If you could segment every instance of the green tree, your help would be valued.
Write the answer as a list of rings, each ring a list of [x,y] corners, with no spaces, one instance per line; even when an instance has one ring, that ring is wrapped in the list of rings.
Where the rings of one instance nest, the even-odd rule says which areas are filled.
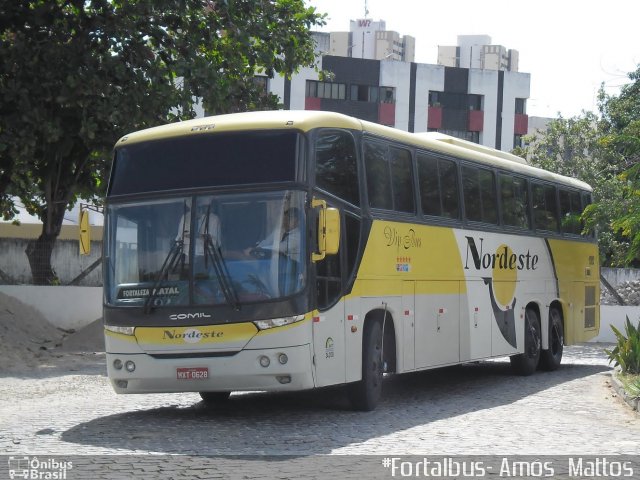
[[[584,112],[580,115],[566,119],[560,116],[549,123],[546,130],[525,138],[528,146],[513,151],[527,159],[530,164],[553,172],[585,181],[593,187],[593,204],[589,206],[584,219],[587,230],[598,230],[598,235],[601,260],[606,265],[625,265],[629,244],[612,226],[611,212],[621,209],[624,183],[619,177],[610,150],[603,145],[600,123],[600,118],[592,112]]]
[[[323,17],[301,0],[29,0],[0,4],[0,213],[7,219],[16,213],[10,195],[18,196],[30,211],[43,221],[42,234],[26,248],[34,282],[40,284],[55,282],[55,274],[51,267],[51,253],[62,224],[64,212],[80,198],[90,199],[103,194],[110,149],[117,139],[126,132],[174,120],[193,117],[196,99],[200,99],[208,113],[275,108],[277,99],[254,81],[257,72],[269,77],[279,74],[289,75],[302,66],[314,66],[315,59],[310,27],[323,24]]]
[[[619,232],[630,242],[630,247],[626,253],[625,259],[627,263],[639,264],[640,260],[640,66],[628,75],[631,82],[621,88],[620,94],[615,96],[608,96],[601,87],[599,98],[599,108],[602,116],[601,127],[602,136],[601,145],[609,151],[612,166],[620,173],[619,178],[624,184],[621,200],[616,209],[611,211],[612,217],[612,227],[614,231]]]

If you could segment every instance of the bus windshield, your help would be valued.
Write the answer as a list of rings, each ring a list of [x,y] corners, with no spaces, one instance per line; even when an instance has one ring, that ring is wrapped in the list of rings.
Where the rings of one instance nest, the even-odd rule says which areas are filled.
[[[244,304],[288,297],[302,290],[306,279],[305,259],[304,212],[306,193],[287,190],[278,192],[217,195],[200,195],[113,205],[109,206],[109,224],[111,243],[108,247],[107,303],[111,305],[155,307],[185,305],[230,305],[237,308]]]

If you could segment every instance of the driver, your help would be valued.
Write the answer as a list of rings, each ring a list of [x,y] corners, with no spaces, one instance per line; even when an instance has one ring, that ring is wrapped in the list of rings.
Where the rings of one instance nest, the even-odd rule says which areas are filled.
[[[259,258],[267,252],[273,252],[277,250],[280,253],[292,258],[297,258],[300,253],[301,240],[300,223],[300,213],[297,207],[292,207],[284,211],[280,227],[274,228],[270,234],[264,239],[259,242],[253,247],[246,249],[245,253]]]

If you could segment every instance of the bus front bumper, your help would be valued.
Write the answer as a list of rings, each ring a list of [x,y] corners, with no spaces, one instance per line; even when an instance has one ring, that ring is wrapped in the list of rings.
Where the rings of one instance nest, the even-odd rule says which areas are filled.
[[[220,391],[290,391],[314,388],[311,348],[307,345],[272,349],[244,350],[230,356],[175,358],[163,358],[153,357],[147,354],[127,354],[107,353],[107,373],[115,392],[121,394]]]

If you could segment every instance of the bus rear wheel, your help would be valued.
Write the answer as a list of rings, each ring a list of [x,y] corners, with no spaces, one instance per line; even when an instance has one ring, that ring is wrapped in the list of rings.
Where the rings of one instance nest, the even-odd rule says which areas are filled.
[[[220,392],[198,392],[203,401],[207,405],[215,405],[222,404],[228,401],[231,392],[227,391]]]
[[[541,331],[540,322],[537,313],[532,308],[527,308],[525,314],[524,331],[524,353],[515,355],[510,357],[511,366],[517,375],[527,376],[532,374],[536,371],[540,359],[541,349]]]
[[[360,381],[347,385],[347,391],[349,399],[353,407],[357,410],[366,411],[370,411],[375,409],[381,396],[383,376],[382,341],[382,324],[378,321],[374,321],[364,330],[363,341],[362,376]]]
[[[560,365],[562,360],[564,339],[563,332],[563,323],[560,311],[556,308],[551,308],[549,314],[549,348],[541,351],[540,364],[541,369],[548,371],[556,370]]]

